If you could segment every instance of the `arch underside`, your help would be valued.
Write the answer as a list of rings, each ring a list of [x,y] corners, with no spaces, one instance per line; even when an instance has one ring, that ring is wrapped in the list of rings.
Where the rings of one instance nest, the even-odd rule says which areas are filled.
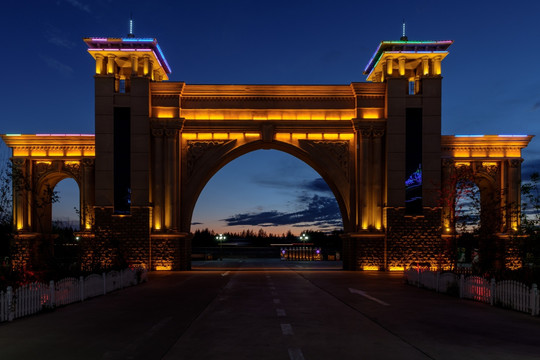
[[[187,157],[197,147],[205,147],[205,152],[199,152],[197,161],[193,163],[185,161],[188,165],[185,171],[188,175],[185,179],[182,190],[181,214],[185,214],[181,220],[181,227],[184,231],[189,232],[193,211],[200,194],[210,179],[222,168],[233,160],[253,151],[261,149],[272,149],[285,152],[305,162],[321,175],[332,191],[339,206],[345,231],[351,231],[350,208],[349,154],[351,145],[349,141],[343,140],[301,140],[296,143],[289,143],[281,141],[276,141],[269,143],[260,140],[244,141],[238,139],[218,141],[186,141]]]

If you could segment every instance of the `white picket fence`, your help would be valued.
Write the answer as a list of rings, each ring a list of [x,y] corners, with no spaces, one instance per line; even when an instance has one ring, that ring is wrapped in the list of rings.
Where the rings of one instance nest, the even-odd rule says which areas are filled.
[[[126,269],[121,271],[113,271],[99,275],[95,273],[85,277],[76,278],[72,277],[63,279],[57,282],[51,281],[48,285],[38,282],[27,284],[16,289],[9,287],[4,291],[0,291],[0,322],[7,321],[12,321],[13,319],[37,313],[41,311],[45,308],[52,308],[69,304],[97,296],[102,295],[115,290],[134,285],[147,280],[147,271],[144,269]],[[139,271],[139,277],[136,275]]]
[[[526,285],[516,281],[510,280],[505,280],[497,282],[493,279],[489,280],[478,276],[461,276],[451,273],[443,273],[411,268],[405,271],[405,279],[408,284],[414,285],[445,293],[450,292],[452,287],[459,289],[459,294],[460,298],[470,299],[519,311],[530,313],[534,316],[540,315],[540,298],[537,285],[533,284],[530,288]]]

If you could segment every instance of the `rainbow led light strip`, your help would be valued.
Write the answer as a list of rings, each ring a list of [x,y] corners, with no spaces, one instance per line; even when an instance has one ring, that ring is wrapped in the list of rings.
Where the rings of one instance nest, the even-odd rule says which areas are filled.
[[[146,52],[144,51],[152,52],[166,72],[169,75],[172,71],[156,39],[150,38],[109,38],[93,37],[84,39],[89,47],[88,51],[137,51]],[[141,48],[129,47],[136,44],[147,44],[150,46]],[[103,44],[119,45],[119,47],[111,48],[104,47]],[[121,44],[125,44],[128,47],[123,48]]]
[[[453,43],[453,40],[443,40],[441,41],[382,41],[372,56],[363,72],[365,75],[369,75],[373,69],[377,66],[383,53],[446,53],[446,49]],[[387,45],[396,45],[400,45],[399,44],[411,46],[418,45],[431,45],[435,47],[440,46],[446,46],[445,50],[435,50],[431,51],[427,50],[416,51],[404,50],[405,51],[391,50],[386,51],[382,49]]]

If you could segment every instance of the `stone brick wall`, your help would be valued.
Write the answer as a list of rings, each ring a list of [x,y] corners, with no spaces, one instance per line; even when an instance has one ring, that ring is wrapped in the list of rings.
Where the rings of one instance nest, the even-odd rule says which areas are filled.
[[[384,234],[358,233],[343,237],[343,261],[345,270],[362,270],[366,268],[372,269],[384,269]]]
[[[172,235],[164,236],[152,236],[151,242],[152,246],[151,259],[152,263],[150,268],[153,270],[155,269],[170,270],[191,270],[191,236],[182,234],[177,236]]]
[[[113,215],[113,208],[95,208],[95,213],[94,236],[83,236],[81,242],[83,264],[83,268],[92,267],[98,265],[104,267],[133,265],[134,266],[143,266],[148,267],[150,252],[150,208],[142,207],[131,207],[131,215]]]
[[[451,266],[451,261],[450,256],[447,250],[446,243],[441,236],[441,209],[434,209],[424,208],[422,216],[405,216],[405,208],[389,208],[386,210],[387,224],[387,265],[389,268],[394,267],[406,267],[412,263],[429,263],[431,267],[445,268]]]

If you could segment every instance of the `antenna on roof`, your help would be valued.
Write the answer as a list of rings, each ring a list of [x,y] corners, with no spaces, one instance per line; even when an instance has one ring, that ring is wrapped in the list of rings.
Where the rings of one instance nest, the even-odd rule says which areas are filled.
[[[403,19],[402,28],[402,37],[399,39],[402,41],[408,41],[408,39],[406,35],[406,26],[405,19]]]
[[[129,30],[129,32],[127,36],[129,38],[133,38],[135,37],[133,33],[133,25],[132,12],[130,12]]]

